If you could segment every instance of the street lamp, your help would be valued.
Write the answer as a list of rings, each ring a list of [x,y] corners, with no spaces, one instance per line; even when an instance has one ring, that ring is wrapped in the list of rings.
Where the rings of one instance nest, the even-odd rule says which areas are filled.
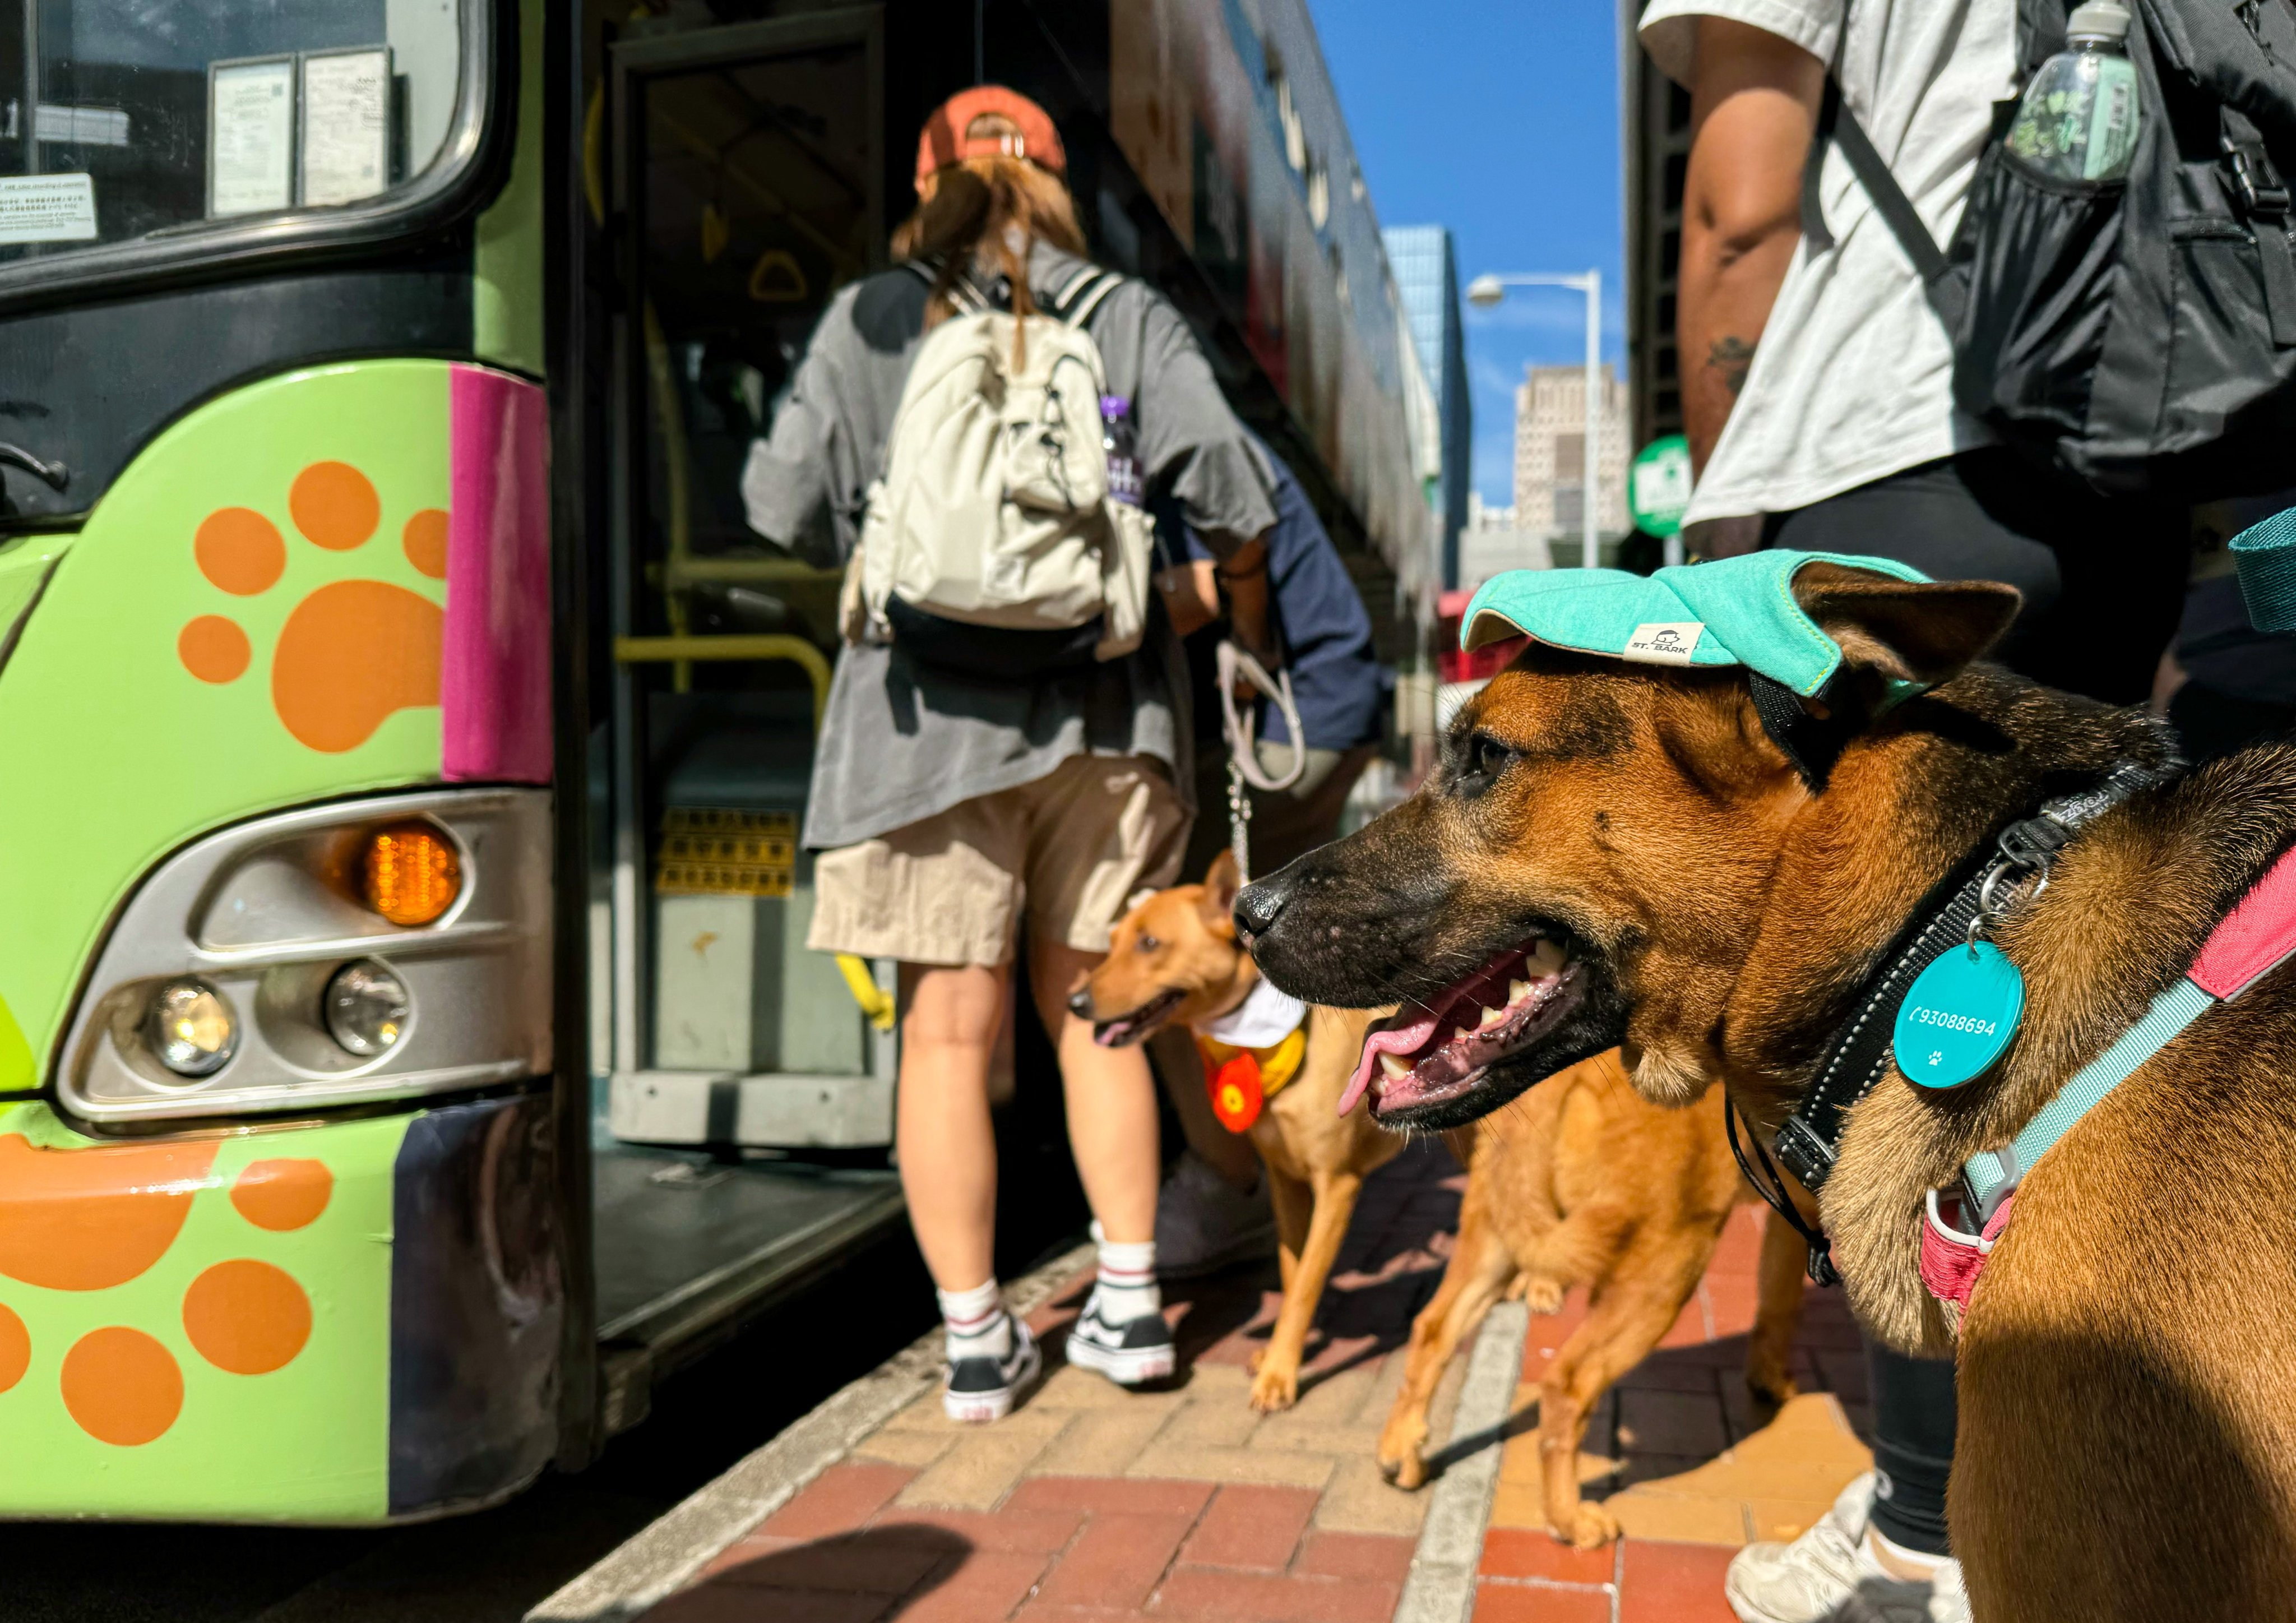
[[[1559,286],[1582,291],[1586,296],[1585,422],[1582,467],[1582,562],[1588,569],[1599,567],[1595,469],[1599,462],[1600,307],[1600,273],[1598,268],[1581,273],[1482,275],[1472,280],[1465,292],[1469,303],[1481,308],[1495,307],[1503,301],[1509,286]]]

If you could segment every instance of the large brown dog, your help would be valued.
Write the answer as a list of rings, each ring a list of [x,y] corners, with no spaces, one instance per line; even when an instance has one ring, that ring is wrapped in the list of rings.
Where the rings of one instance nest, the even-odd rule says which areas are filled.
[[[1550,1527],[1558,1537],[1596,1545],[1616,1535],[1614,1521],[1580,1502],[1574,1461],[1588,1414],[1610,1385],[1661,1339],[1703,1274],[1732,1205],[1751,1196],[1723,1140],[1719,1106],[1677,1113],[1649,1105],[1633,1093],[1613,1053],[1578,1066],[1572,1081],[1450,1141],[1470,1169],[1457,1243],[1437,1295],[1414,1324],[1406,1373],[1380,1449],[1383,1467],[1406,1488],[1424,1480],[1425,1408],[1447,1362],[1518,1275],[1535,1309],[1552,1313],[1574,1284],[1589,1286],[1591,1312],[1549,1368],[1542,1405],[1542,1437],[1562,1452],[1546,1481]],[[1398,1152],[1403,1140],[1374,1125],[1367,1110],[1337,1111],[1362,1046],[1365,1013],[1311,1008],[1306,1053],[1297,1079],[1275,1094],[1249,1132],[1271,1178],[1284,1295],[1268,1344],[1257,1357],[1251,1403],[1265,1411],[1292,1405],[1311,1325],[1365,1177]],[[1115,927],[1110,954],[1076,1002],[1103,1041],[1135,1043],[1168,1021],[1199,1028],[1243,1004],[1259,974],[1235,939],[1231,913],[1238,881],[1231,854],[1221,853],[1202,884],[1177,887],[1146,898]],[[1793,1394],[1785,1358],[1800,1303],[1800,1255],[1788,1245],[1782,1273],[1765,1251],[1763,1309],[1749,1352],[1748,1381],[1759,1394],[1779,1402]]]
[[[2013,616],[2015,594],[1987,584],[1915,585],[1816,562],[1794,576],[1793,597],[1844,652],[1851,692],[1833,719],[1854,731],[1821,789],[1809,788],[1763,729],[1742,671],[1633,666],[1533,646],[1460,715],[1429,784],[1398,811],[1243,892],[1237,914],[1265,972],[1297,995],[1337,1005],[1423,1004],[1374,1030],[1380,1119],[1395,1126],[1455,1127],[1616,1042],[1646,1098],[1677,1101],[1719,1075],[1766,1137],[1782,1122],[1864,979],[1931,888],[1997,830],[2054,793],[2095,783],[2119,762],[2160,765],[2172,751],[2161,725],[1972,664]],[[2296,1597],[2296,976],[2284,967],[2202,1019],[2134,1074],[2030,1171],[1960,1329],[1960,1435],[1948,1516],[1976,1616],[1987,1623],[2288,1618]],[[1992,1076],[1950,1094],[1918,1092],[1890,1068],[1853,1112],[1821,1206],[1858,1316],[1895,1344],[1942,1350],[1948,1333],[1915,1276],[1924,1191],[1947,1184],[1972,1152],[2001,1145],[2077,1070],[2135,1022],[2296,831],[2296,751],[2275,746],[2215,763],[2098,816],[2063,848],[2046,888],[2012,906],[1996,938],[2026,978],[2023,1026]],[[1538,979],[1531,1004],[1494,1029],[1443,1038],[1447,1015],[1541,940],[1562,944],[1568,963]],[[1883,711],[1889,677],[1942,684]]]
[[[1754,1198],[1726,1144],[1720,1089],[1685,1111],[1652,1106],[1634,1092],[1614,1050],[1574,1065],[1515,1103],[1477,1124],[1457,1241],[1439,1291],[1414,1324],[1404,1379],[1378,1446],[1382,1470],[1402,1488],[1423,1482],[1428,1405],[1451,1357],[1513,1283],[1536,1313],[1554,1313],[1573,1285],[1588,1287],[1588,1313],[1549,1362],[1540,1387],[1539,1436],[1544,1517],[1554,1538],[1588,1548],[1617,1537],[1617,1519],[1581,1497],[1577,1460],[1589,1417],[1610,1386],[1652,1349],[1670,1328],[1703,1275],[1733,1207]],[[1746,1382],[1759,1398],[1780,1404],[1795,1394],[1787,1358],[1801,1302],[1805,1251],[1800,1238],[1773,1217],[1762,1250],[1758,1320],[1749,1339]]]

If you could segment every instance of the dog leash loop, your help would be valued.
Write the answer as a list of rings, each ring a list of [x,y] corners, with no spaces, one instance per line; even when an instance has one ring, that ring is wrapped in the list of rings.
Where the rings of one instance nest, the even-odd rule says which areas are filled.
[[[1830,1242],[1822,1231],[1813,1230],[1801,1217],[1777,1169],[1749,1122],[1746,1136],[1766,1175],[1758,1178],[1742,1144],[1738,1127],[1740,1113],[1736,1102],[1726,1091],[1725,1119],[1728,1143],[1742,1174],[1766,1204],[1792,1227],[1808,1248],[1807,1273],[1811,1281],[1823,1288],[1839,1284],[1840,1277],[1831,1258]]]

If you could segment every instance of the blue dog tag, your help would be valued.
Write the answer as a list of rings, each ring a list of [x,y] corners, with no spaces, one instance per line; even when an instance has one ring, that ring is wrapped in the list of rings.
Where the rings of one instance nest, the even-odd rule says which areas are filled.
[[[2018,1029],[2025,999],[2021,973],[1993,943],[1980,941],[1970,947],[1955,947],[1928,966],[1916,980],[1898,1010],[1893,1031],[1894,1056],[1898,1069],[1910,1081],[1926,1087],[1948,1090],[1975,1079],[1994,1064]]]

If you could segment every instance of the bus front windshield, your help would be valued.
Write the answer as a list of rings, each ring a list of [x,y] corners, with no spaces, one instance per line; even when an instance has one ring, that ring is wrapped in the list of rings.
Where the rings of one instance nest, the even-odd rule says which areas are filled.
[[[140,239],[201,236],[251,221],[372,202],[422,181],[446,152],[457,119],[465,53],[464,0],[20,0],[0,10],[0,265],[86,253]]]

